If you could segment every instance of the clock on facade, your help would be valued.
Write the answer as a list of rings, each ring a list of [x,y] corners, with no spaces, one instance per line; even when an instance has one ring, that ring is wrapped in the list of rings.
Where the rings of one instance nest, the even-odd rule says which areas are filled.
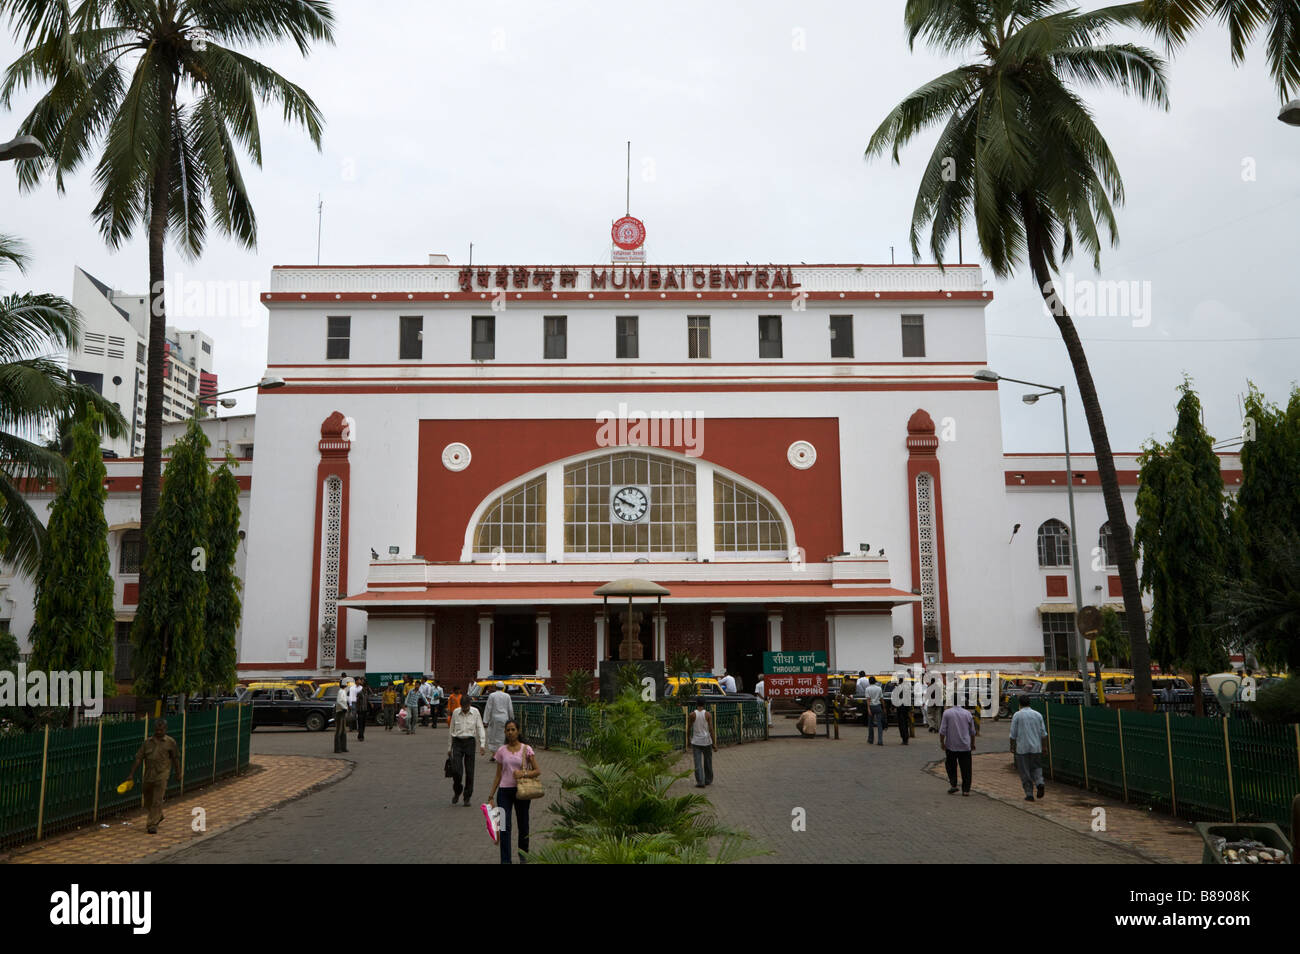
[[[646,489],[635,486],[627,486],[613,489],[611,508],[613,517],[627,523],[637,523],[642,521],[648,516],[649,502],[649,495]]]

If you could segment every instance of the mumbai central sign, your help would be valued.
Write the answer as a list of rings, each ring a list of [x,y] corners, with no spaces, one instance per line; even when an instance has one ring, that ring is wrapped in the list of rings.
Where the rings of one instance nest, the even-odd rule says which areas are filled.
[[[589,287],[591,291],[626,290],[789,290],[801,288],[801,283],[794,280],[790,266],[734,267],[672,265],[649,267],[610,267],[589,269]],[[460,292],[511,290],[518,291],[551,291],[555,288],[577,290],[581,268],[497,267],[462,267],[458,272]]]

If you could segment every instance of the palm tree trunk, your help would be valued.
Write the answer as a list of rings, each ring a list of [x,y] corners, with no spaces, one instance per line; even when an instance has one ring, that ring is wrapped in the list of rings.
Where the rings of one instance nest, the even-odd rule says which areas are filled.
[[[149,529],[158,510],[161,476],[161,453],[166,323],[164,290],[165,286],[164,254],[169,207],[171,120],[175,91],[169,83],[164,83],[160,93],[160,114],[168,125],[163,147],[166,152],[157,159],[151,191],[148,242],[149,255],[150,303],[145,430],[142,471],[140,524],[142,557],[139,587],[142,594],[147,588]],[[165,635],[160,652],[160,669],[157,675],[160,683],[165,671],[168,640]],[[160,698],[166,695],[161,683],[156,689]]]
[[[1121,583],[1130,643],[1136,706],[1141,711],[1153,711],[1149,653],[1144,615],[1132,544],[1132,537],[1123,503],[1103,415],[1084,349],[1069,314],[1058,296],[1048,290],[1053,280],[1030,201],[1021,204],[1024,210],[1029,262],[1033,276],[1063,338],[1074,372],[1077,386],[1088,424],[1116,556]]]

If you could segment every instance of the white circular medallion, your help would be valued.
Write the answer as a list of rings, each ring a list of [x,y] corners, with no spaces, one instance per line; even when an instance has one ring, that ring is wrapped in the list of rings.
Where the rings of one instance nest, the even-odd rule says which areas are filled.
[[[787,457],[790,464],[797,469],[804,470],[811,468],[816,461],[817,455],[815,447],[809,442],[800,440],[793,443],[788,447]]]
[[[469,466],[471,459],[470,449],[463,443],[455,442],[447,445],[442,452],[442,462],[447,469],[454,472],[462,471]]]

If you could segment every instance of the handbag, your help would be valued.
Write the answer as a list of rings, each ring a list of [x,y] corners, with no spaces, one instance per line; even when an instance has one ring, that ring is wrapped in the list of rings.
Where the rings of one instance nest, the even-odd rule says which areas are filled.
[[[446,758],[444,766],[444,777],[449,778],[454,778],[454,773],[452,767],[452,759],[450,753]]]
[[[516,775],[516,800],[532,800],[540,798],[545,794],[543,784],[540,778],[521,778]],[[522,763],[522,768],[526,770],[531,757],[525,754]]]

